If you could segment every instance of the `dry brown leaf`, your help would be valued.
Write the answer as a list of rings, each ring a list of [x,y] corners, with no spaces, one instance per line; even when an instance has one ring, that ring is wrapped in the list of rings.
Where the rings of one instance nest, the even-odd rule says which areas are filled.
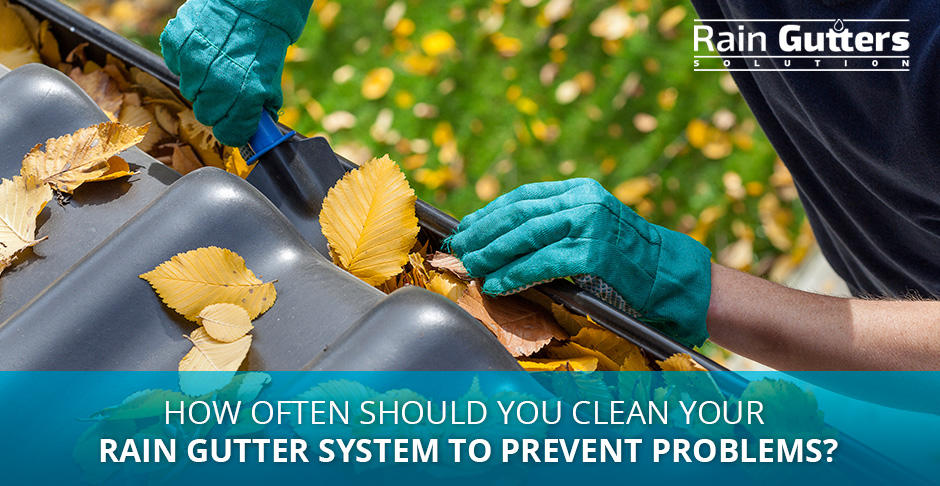
[[[527,371],[573,371],[592,372],[597,370],[598,362],[597,358],[589,356],[575,358],[555,360],[557,359],[532,359],[518,360],[518,362],[523,369]]]
[[[124,99],[124,95],[119,89],[117,85],[106,72],[100,70],[85,74],[81,69],[76,67],[69,73],[69,77],[85,91],[100,108],[113,120],[118,116]]]
[[[20,251],[36,244],[43,239],[35,240],[36,220],[37,216],[44,206],[52,197],[52,192],[49,186],[36,179],[19,176],[14,176],[12,180],[4,179],[0,185],[0,273],[11,264],[14,256]]]
[[[462,280],[469,281],[470,277],[466,269],[460,260],[456,256],[443,252],[437,251],[427,260],[429,265],[436,269],[442,270],[446,270]]]
[[[84,52],[84,49],[90,44],[87,42],[82,42],[75,46],[67,55],[65,59],[65,63],[76,65],[81,65],[85,63],[87,59],[87,57]]]
[[[156,103],[152,105],[153,107],[153,114],[162,129],[175,137],[179,135],[179,130],[180,124],[178,116],[169,108],[163,104]]]
[[[129,81],[130,76],[123,62],[109,53],[106,53],[106,63],[102,70],[109,74],[113,80],[117,83],[119,88],[128,95],[132,85]],[[138,93],[132,93],[136,95]]]
[[[380,159],[376,158],[349,172],[330,189],[323,203],[319,219],[335,263],[371,285],[379,285],[401,272],[403,267],[408,261],[409,250],[414,247],[419,228],[415,210],[416,196],[398,165],[386,156]]]
[[[598,359],[598,364],[597,369],[601,371],[618,371],[621,367],[612,361],[609,357],[598,351],[590,349],[573,342],[569,342],[558,346],[552,346],[545,349],[544,354],[548,357],[554,359],[570,359],[584,357],[592,357]]]
[[[207,333],[216,340],[227,343],[236,341],[247,334],[253,327],[250,316],[246,310],[240,306],[233,304],[222,303],[209,305],[202,310],[197,317],[197,323],[205,328]]]
[[[211,337],[204,327],[200,327],[187,337],[193,344],[193,348],[179,363],[181,391],[191,396],[199,396],[221,388],[229,383],[248,353],[252,339],[252,336],[244,336],[233,342],[228,343],[219,341]]]
[[[582,329],[586,328],[601,329],[590,317],[577,315],[567,310],[564,306],[552,302],[551,307],[552,313],[558,323],[565,331],[571,335],[575,335]]]
[[[21,174],[25,176],[33,176],[51,185],[60,192],[71,193],[84,182],[97,179],[109,171],[108,160],[113,156],[133,146],[144,138],[149,126],[134,127],[112,122],[105,122],[53,139],[46,140],[44,152],[41,145],[37,145],[24,157]]]
[[[478,283],[472,280],[457,303],[465,310],[480,321],[491,331],[514,357],[528,356],[540,350],[553,339],[564,340],[568,337],[565,333],[546,312],[537,305],[517,296],[509,296],[494,298],[481,294]]]
[[[198,313],[208,305],[222,303],[237,304],[246,309],[252,320],[271,307],[276,299],[276,293],[273,282],[263,283],[245,264],[244,259],[232,251],[216,247],[208,247],[194,250],[176,255],[153,270],[139,276],[149,282],[167,305],[182,314],[188,319],[195,321]]]
[[[170,163],[171,167],[179,173],[184,175],[197,169],[203,167],[191,147],[185,144],[183,145],[174,145]]]
[[[576,335],[572,336],[571,341],[585,347],[598,351],[608,357],[616,364],[621,364],[618,369],[622,368],[625,362],[630,366],[637,366],[641,364],[649,371],[649,367],[639,348],[628,341],[605,329],[589,328],[582,328]]]
[[[442,295],[455,302],[458,302],[460,297],[466,289],[466,283],[456,277],[448,272],[440,273],[432,271],[429,273],[430,277],[425,288],[431,291]]]
[[[185,105],[181,99],[168,87],[156,78],[149,74],[135,67],[131,67],[129,71],[130,77],[133,81],[136,87],[140,90],[149,98],[149,102],[169,104],[173,107],[175,112],[177,112],[185,109]],[[67,62],[70,62],[67,58]]]
[[[690,355],[683,353],[677,353],[663,361],[656,360],[656,362],[663,371],[707,371],[707,369],[702,366],[693,359]]]

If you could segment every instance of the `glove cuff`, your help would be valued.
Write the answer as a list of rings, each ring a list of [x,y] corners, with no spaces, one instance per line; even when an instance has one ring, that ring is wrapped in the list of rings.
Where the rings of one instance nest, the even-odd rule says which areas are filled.
[[[697,241],[687,235],[660,227],[651,224],[660,235],[661,243],[658,268],[649,298],[641,311],[645,320],[660,322],[659,328],[668,334],[673,335],[677,340],[690,347],[699,346],[708,338],[706,319],[711,293],[711,252]]]
[[[292,44],[298,40],[305,26],[313,0],[219,0],[231,5],[241,11],[281,29],[287,34]]]

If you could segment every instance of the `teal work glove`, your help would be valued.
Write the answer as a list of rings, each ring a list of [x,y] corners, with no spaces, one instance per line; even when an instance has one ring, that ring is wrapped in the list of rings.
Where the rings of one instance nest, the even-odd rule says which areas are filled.
[[[705,321],[710,298],[711,282],[710,251],[690,237],[649,223],[606,191],[598,182],[588,179],[573,179],[568,181],[528,184],[498,198],[482,209],[464,218],[457,231],[444,242],[461,260],[472,277],[484,277],[483,292],[492,295],[512,294],[536,284],[564,277],[575,277],[574,281],[615,305],[619,297],[642,318],[688,346],[701,345],[708,337]]]
[[[168,23],[160,38],[163,56],[169,69],[180,77],[180,91],[193,105],[195,117],[205,125],[212,126],[216,138],[227,146],[242,146],[257,129],[263,108],[275,114],[283,102],[280,84],[286,50],[302,33],[313,0],[189,0],[177,11],[177,16]]]

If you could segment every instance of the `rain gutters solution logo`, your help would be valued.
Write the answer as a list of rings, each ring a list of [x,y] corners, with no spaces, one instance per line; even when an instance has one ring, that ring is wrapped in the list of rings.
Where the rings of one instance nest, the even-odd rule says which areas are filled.
[[[693,60],[694,71],[910,71],[910,56],[905,53],[910,49],[909,32],[902,30],[910,19],[695,19],[693,42],[695,54]]]

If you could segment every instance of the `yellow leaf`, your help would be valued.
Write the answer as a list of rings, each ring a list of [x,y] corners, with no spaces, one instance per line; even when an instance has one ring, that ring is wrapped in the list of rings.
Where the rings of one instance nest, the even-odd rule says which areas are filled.
[[[97,182],[111,180],[119,178],[138,174],[138,171],[131,171],[127,162],[122,157],[114,156],[108,160],[109,169],[99,177],[86,181],[87,182]]]
[[[440,273],[431,271],[429,279],[427,283],[426,288],[431,291],[442,295],[457,303],[460,297],[466,289],[466,284],[456,277],[448,273]]]
[[[378,285],[402,271],[402,267],[407,263],[409,250],[415,245],[418,229],[418,222],[415,212],[416,197],[398,166],[387,155],[380,159],[376,158],[349,172],[329,190],[323,204],[319,219],[334,261],[354,275],[371,285]]]
[[[410,253],[408,257],[411,268],[411,272],[408,272],[409,279],[412,285],[423,287],[427,287],[427,283],[430,277],[424,265],[424,257],[419,253]]]
[[[53,139],[46,140],[44,152],[38,144],[24,157],[21,173],[24,176],[33,176],[51,185],[60,192],[71,193],[84,182],[95,180],[109,171],[110,167],[108,161],[111,157],[135,145],[145,137],[148,126],[134,127],[112,122],[105,122]]]
[[[35,240],[36,218],[44,206],[52,197],[52,191],[47,185],[34,178],[28,177],[14,176],[12,180],[4,179],[0,185],[0,272],[11,264],[13,256],[18,252],[34,245],[41,240]]]
[[[512,57],[519,53],[522,47],[522,43],[520,39],[506,36],[500,33],[496,33],[491,36],[490,40],[500,56],[505,57]]]
[[[638,352],[628,354],[620,366],[620,371],[651,371],[652,369],[646,357],[637,349]]]
[[[590,328],[601,329],[590,317],[577,315],[570,312],[563,306],[553,302],[551,305],[551,310],[557,322],[565,331],[571,335],[576,335],[582,328]]]
[[[0,63],[9,68],[14,69],[25,64],[41,62],[40,56],[31,38],[30,33],[21,18],[11,7],[4,2],[0,6]]]
[[[451,35],[445,31],[441,30],[436,30],[429,33],[422,38],[421,46],[425,53],[430,56],[438,56],[454,49],[457,44]]]
[[[632,366],[636,366],[640,364],[646,365],[646,360],[637,346],[622,338],[607,329],[589,328],[582,328],[576,335],[572,336],[571,341],[585,347],[592,349],[601,353],[610,358],[615,364],[622,363],[628,363]],[[647,365],[645,370],[650,370]],[[619,370],[622,366],[617,367]]]
[[[683,353],[678,353],[673,355],[664,361],[657,360],[656,362],[663,371],[708,371],[698,363],[692,359],[690,355]]]
[[[180,389],[189,396],[199,396],[221,388],[229,383],[248,353],[252,338],[251,336],[245,336],[233,342],[225,343],[212,338],[204,327],[200,327],[187,337],[193,344],[193,349],[179,362],[180,380]]]
[[[49,28],[49,20],[44,20],[40,25],[38,36],[38,40],[39,52],[43,62],[50,66],[58,66],[61,61],[61,54],[59,50],[59,45],[56,39],[52,34]]]
[[[197,317],[197,323],[205,328],[206,332],[213,338],[219,341],[229,343],[237,340],[249,332],[253,327],[250,316],[246,310],[240,306],[233,304],[222,303],[209,305],[202,310]]]
[[[572,342],[569,342],[559,346],[550,347],[545,349],[545,353],[549,358],[558,359],[569,359],[585,357],[595,357],[598,361],[597,369],[603,371],[617,371],[621,368],[608,357],[598,351],[593,350]]]
[[[188,319],[195,321],[200,311],[210,304],[228,303],[242,306],[253,319],[271,307],[276,299],[276,293],[273,282],[264,283],[249,269],[245,265],[244,259],[232,251],[212,246],[194,250],[176,255],[153,270],[139,276],[149,282],[167,305],[182,314]]]
[[[504,296],[495,298],[483,295],[480,291],[478,283],[474,280],[467,287],[457,303],[471,315],[481,321],[497,338],[512,355],[516,357],[531,355],[546,346],[552,339],[563,340],[567,338],[566,334],[540,306],[517,295]]]
[[[443,121],[438,123],[432,135],[432,140],[435,145],[441,146],[450,141],[454,140],[454,134],[452,125],[448,121]]]
[[[671,8],[665,11],[661,16],[657,24],[658,30],[664,35],[669,35],[679,24],[686,16],[686,11],[684,7],[680,5]]]
[[[529,371],[574,371],[591,372],[596,371],[598,364],[598,359],[594,357],[586,356],[577,358],[556,360],[550,359],[530,359],[517,361],[524,370]]]
[[[653,183],[646,177],[640,176],[625,181],[616,186],[613,193],[620,201],[627,205],[632,206],[638,203],[651,192],[654,187]]]
[[[225,170],[238,176],[244,179],[248,176],[254,167],[254,164],[249,167],[240,152],[238,148],[228,148],[225,152],[223,161],[224,161]]]
[[[370,70],[364,79],[361,91],[364,98],[371,100],[382,98],[388,91],[394,79],[394,72],[390,69],[386,67],[381,67]]]

